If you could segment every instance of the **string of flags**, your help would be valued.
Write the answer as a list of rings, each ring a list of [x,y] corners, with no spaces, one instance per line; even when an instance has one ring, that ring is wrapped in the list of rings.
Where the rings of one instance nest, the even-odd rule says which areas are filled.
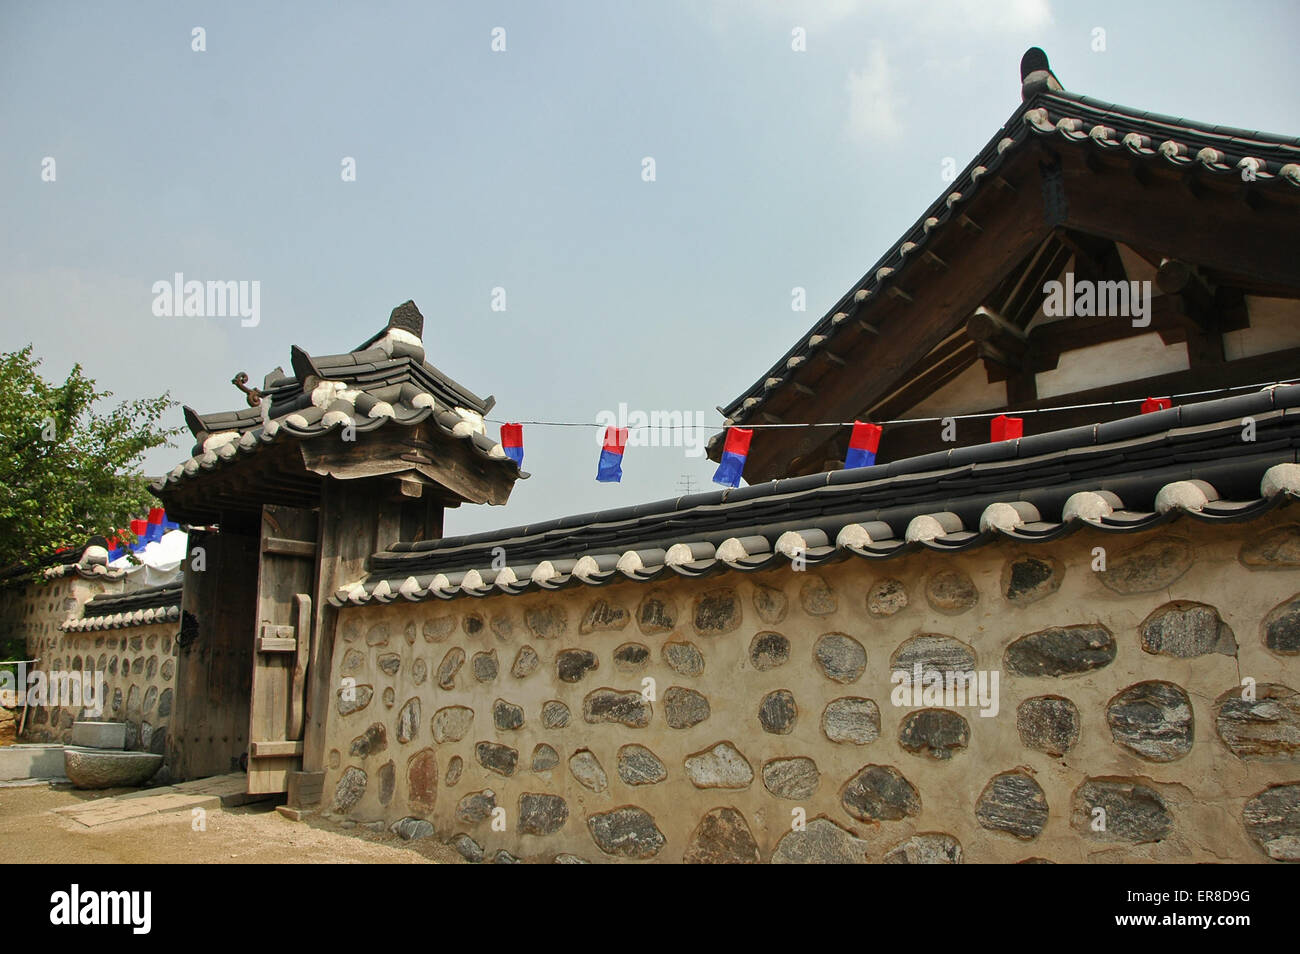
[[[739,486],[755,429],[765,428],[800,427],[842,427],[851,425],[835,423],[813,423],[809,424],[756,424],[745,427],[727,427],[723,451],[712,482],[733,488]],[[843,469],[867,467],[875,464],[884,425],[944,420],[949,418],[916,418],[881,422],[853,421]],[[602,482],[621,482],[625,448],[628,442],[628,427],[606,426],[595,480]],[[1172,408],[1173,397],[1190,397],[1219,392],[1282,385],[1289,381],[1214,389],[1162,397],[1149,397],[1141,401],[1140,408],[1142,415]],[[1024,417],[996,413],[990,421],[990,442],[1018,439],[1024,436]],[[501,423],[501,444],[507,456],[522,466],[524,451],[522,422]],[[1136,403],[1136,399],[1060,407],[1037,408],[1018,413],[1039,413]],[[580,422],[531,421],[526,423],[547,426],[599,426]],[[950,416],[953,420],[989,417],[993,412]]]
[[[130,531],[136,538],[135,542],[125,546],[118,536],[109,537],[107,541],[108,555],[110,562],[120,558],[130,552],[141,552],[151,543],[161,540],[167,531],[179,529],[179,524],[167,519],[164,508],[151,508],[147,519],[131,519],[130,524]]]

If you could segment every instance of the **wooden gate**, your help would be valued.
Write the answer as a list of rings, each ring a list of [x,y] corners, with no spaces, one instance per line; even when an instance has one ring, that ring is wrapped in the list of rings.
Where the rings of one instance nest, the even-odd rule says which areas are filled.
[[[256,625],[250,709],[247,792],[254,795],[287,791],[289,773],[301,770],[302,764],[307,665],[312,647],[312,596],[316,578],[318,519],[314,510],[264,505],[260,536]]]

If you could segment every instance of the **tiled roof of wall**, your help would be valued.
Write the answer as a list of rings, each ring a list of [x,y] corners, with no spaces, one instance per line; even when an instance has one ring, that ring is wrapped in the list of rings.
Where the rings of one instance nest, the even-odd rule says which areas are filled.
[[[499,443],[486,435],[483,417],[494,404],[493,398],[481,399],[426,362],[422,337],[423,319],[412,301],[395,308],[387,328],[352,352],[315,357],[295,345],[291,350],[292,377],[277,369],[267,375],[261,390],[269,404],[268,420],[263,420],[261,406],[202,415],[186,407],[185,420],[197,440],[190,457],[153,485],[155,491],[212,470],[229,461],[252,454],[276,440],[314,438],[351,425],[357,435],[372,432],[390,422],[410,427],[431,418],[443,436],[464,441],[474,454],[518,478],[528,477],[506,454]]]
[[[144,588],[124,594],[96,597],[85,604],[82,617],[67,620],[60,627],[66,632],[80,632],[124,628],[180,620],[183,582],[177,582]]]
[[[1118,534],[1145,530],[1183,515],[1211,522],[1250,519],[1291,499],[1300,489],[1300,387],[1279,387],[1229,398],[1171,408],[1159,412],[996,443],[971,446],[870,467],[823,473],[467,536],[396,545],[372,557],[366,577],[339,589],[330,599],[335,605],[519,593],[628,580],[647,582],[670,575],[698,576],[731,570],[758,571],[785,564],[797,556],[812,564],[850,557],[885,559],[922,549],[957,553],[1005,536],[1028,544],[1056,540],[1084,526]],[[1254,420],[1255,440],[1243,441],[1244,417]],[[503,551],[507,566],[494,569],[494,557]]]

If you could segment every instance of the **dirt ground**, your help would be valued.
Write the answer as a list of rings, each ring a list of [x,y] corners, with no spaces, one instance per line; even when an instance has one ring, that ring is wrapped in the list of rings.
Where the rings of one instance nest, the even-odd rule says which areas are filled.
[[[463,863],[458,854],[432,838],[406,842],[386,831],[377,833],[361,827],[346,829],[311,815],[296,823],[280,815],[269,801],[238,807],[206,811],[206,831],[193,831],[190,811],[150,815],[89,828],[51,810],[121,793],[116,791],[88,792],[42,786],[0,788],[0,858],[6,863],[60,863],[64,864],[131,863],[156,864],[181,863],[233,864],[250,863],[374,863],[394,864]]]

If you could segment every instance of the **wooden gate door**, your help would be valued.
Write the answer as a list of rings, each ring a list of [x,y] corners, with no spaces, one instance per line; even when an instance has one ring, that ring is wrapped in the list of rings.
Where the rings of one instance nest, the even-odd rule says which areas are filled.
[[[301,770],[307,669],[312,637],[312,596],[316,580],[318,523],[316,511],[267,505],[263,507],[259,552],[257,610],[250,710],[247,792],[253,795],[287,791],[289,773]]]

